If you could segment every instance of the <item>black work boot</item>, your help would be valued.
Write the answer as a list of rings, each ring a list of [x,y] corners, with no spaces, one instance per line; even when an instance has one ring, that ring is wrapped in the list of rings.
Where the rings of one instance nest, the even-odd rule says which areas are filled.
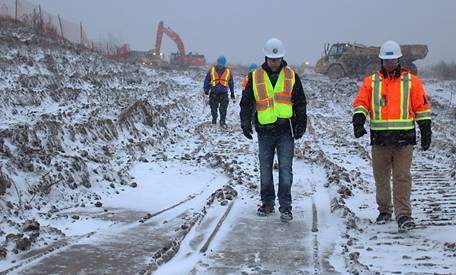
[[[213,117],[212,120],[212,124],[214,124],[215,125],[217,120],[218,119]]]
[[[290,210],[286,210],[281,212],[280,218],[282,222],[288,222],[292,220],[293,218],[292,212]]]
[[[226,126],[225,120],[220,120],[220,126],[223,128],[227,127]]]
[[[376,220],[376,224],[384,224],[392,220],[392,216],[391,213],[380,213],[377,218]]]
[[[257,213],[258,216],[266,216],[270,214],[274,213],[274,205],[266,203],[262,203],[262,205],[258,208]]]
[[[415,223],[412,217],[408,216],[402,216],[397,219],[398,226],[398,231],[401,233],[406,232],[416,227]]]

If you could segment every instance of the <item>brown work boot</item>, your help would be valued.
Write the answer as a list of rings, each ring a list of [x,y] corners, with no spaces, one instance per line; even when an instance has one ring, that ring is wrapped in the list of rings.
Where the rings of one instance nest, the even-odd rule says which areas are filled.
[[[416,225],[412,217],[408,216],[402,216],[397,219],[398,226],[398,231],[401,233],[403,233],[415,228],[416,226]]]
[[[380,213],[376,219],[376,224],[385,224],[390,221],[392,220],[392,214],[390,213]]]

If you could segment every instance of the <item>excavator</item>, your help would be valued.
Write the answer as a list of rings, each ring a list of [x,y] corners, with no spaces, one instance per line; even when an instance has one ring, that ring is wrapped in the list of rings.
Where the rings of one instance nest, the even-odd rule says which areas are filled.
[[[179,35],[169,27],[164,25],[164,21],[160,21],[157,29],[157,33],[155,47],[152,52],[152,59],[157,59],[161,57],[160,53],[162,38],[163,40],[163,34],[166,34],[177,46],[178,52],[171,53],[170,58],[170,64],[174,65],[185,66],[206,66],[206,61],[204,55],[199,54],[191,52],[187,54],[185,52],[185,47],[183,42]]]

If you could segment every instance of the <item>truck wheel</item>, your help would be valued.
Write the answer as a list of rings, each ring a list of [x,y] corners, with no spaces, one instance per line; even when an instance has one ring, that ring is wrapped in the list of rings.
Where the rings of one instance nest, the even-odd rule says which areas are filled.
[[[333,65],[331,65],[328,70],[327,74],[330,80],[335,80],[341,78],[345,76],[345,72],[342,66],[337,64]]]

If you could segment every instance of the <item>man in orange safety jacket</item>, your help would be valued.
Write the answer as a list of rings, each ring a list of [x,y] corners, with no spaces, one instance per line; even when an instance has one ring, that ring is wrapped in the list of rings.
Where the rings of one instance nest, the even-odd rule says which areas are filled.
[[[357,139],[367,133],[364,127],[366,116],[370,115],[370,137],[372,148],[372,161],[373,171],[376,187],[376,198],[379,214],[376,221],[379,225],[391,220],[393,209],[400,233],[415,227],[410,203],[411,183],[412,183],[410,170],[412,161],[413,145],[416,145],[415,121],[420,129],[422,150],[429,149],[431,142],[431,124],[430,103],[420,79],[408,70],[400,67],[400,59],[402,55],[400,46],[395,41],[387,41],[381,46],[379,56],[382,66],[380,70],[365,78],[353,104],[353,118],[354,134]],[[390,184],[391,172],[393,180],[393,204],[391,198],[391,188]]]

